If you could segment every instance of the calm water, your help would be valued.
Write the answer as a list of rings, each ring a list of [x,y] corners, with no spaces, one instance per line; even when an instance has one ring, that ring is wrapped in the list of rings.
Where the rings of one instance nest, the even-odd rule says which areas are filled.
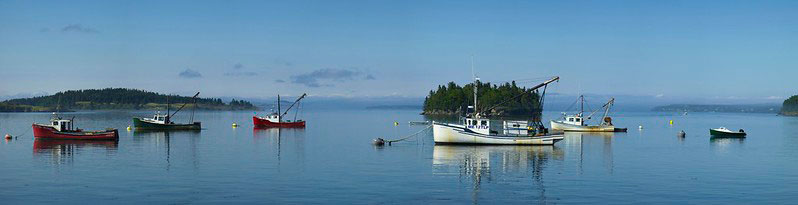
[[[76,123],[80,128],[95,129],[110,127],[121,129],[119,142],[67,142],[35,141],[30,130],[31,122],[47,122],[51,115],[42,113],[0,113],[0,133],[24,134],[16,140],[0,140],[0,198],[3,204],[32,203],[237,203],[452,203],[646,203],[653,202],[676,203],[793,203],[798,197],[798,128],[798,118],[782,117],[769,114],[737,114],[693,113],[683,116],[666,113],[617,113],[614,124],[631,128],[628,133],[592,134],[567,134],[566,139],[553,146],[434,146],[431,135],[381,148],[372,146],[369,142],[376,137],[393,138],[415,132],[425,126],[407,126],[407,120],[425,120],[413,110],[347,110],[343,111],[306,111],[307,129],[252,129],[250,112],[199,112],[195,118],[203,123],[205,129],[199,132],[125,132],[133,116],[149,116],[153,112],[94,112],[66,113],[76,117]],[[745,139],[710,139],[708,128],[723,126],[733,129],[744,128],[750,135]],[[678,130],[686,130],[687,138],[676,137]],[[550,119],[558,114],[553,112],[545,114]],[[242,126],[232,128],[233,121]],[[400,126],[393,126],[394,121],[401,122]]]

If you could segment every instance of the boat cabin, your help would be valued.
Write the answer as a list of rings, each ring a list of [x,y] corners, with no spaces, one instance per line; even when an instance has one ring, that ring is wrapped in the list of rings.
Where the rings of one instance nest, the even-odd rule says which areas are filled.
[[[563,122],[563,123],[573,125],[583,126],[584,125],[584,121],[582,117],[580,116],[575,115],[571,116],[565,116]]]
[[[55,128],[56,130],[61,131],[73,130],[73,124],[71,120],[59,119],[55,119],[51,120],[51,127]]]
[[[491,133],[490,126],[490,121],[489,119],[485,119],[475,118],[477,119],[470,118],[466,118],[465,121],[466,128],[478,133],[487,135]]]
[[[514,121],[510,120],[494,120],[479,118],[465,118],[464,121],[465,127],[474,132],[487,135],[504,135],[523,136],[532,135],[538,132],[531,126],[529,121],[518,120]],[[497,126],[491,126],[495,124]]]

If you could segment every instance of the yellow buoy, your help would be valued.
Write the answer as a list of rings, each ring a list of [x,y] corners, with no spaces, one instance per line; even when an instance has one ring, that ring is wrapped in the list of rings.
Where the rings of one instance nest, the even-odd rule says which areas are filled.
[[[236,123],[232,123],[232,127],[235,128],[238,126]]]
[[[127,126],[127,128],[125,128],[129,131],[132,130],[131,126]]]
[[[394,122],[394,126],[399,126],[399,123],[398,122]]]
[[[673,120],[670,120],[669,123],[671,125],[673,125]]]

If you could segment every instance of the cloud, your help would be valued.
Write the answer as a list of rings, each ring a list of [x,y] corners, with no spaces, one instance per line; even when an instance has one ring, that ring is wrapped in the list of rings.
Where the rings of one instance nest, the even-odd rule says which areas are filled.
[[[99,33],[99,31],[93,28],[89,27],[85,27],[80,24],[70,24],[60,29],[61,32],[64,33],[74,32],[79,33]]]
[[[223,74],[226,76],[256,76],[259,74],[255,72],[228,72]]]
[[[283,83],[287,82],[284,80],[278,79],[274,81],[277,83]]]
[[[292,83],[304,85],[310,87],[332,87],[334,83],[357,80],[374,80],[375,78],[373,75],[364,73],[358,70],[354,69],[342,69],[326,68],[313,71],[309,73],[302,74],[290,76],[291,82]]]
[[[187,69],[179,73],[179,77],[184,78],[199,78],[203,76],[198,72],[191,69]]]
[[[664,97],[664,94],[658,94],[653,97],[659,98]]]
[[[244,65],[240,63],[233,64],[232,71],[229,71],[223,74],[225,76],[254,76],[258,75],[258,73],[250,71],[247,71],[241,70],[246,67]]]
[[[284,59],[279,59],[279,58],[274,60],[274,64],[282,66],[292,67],[294,64],[291,62]]]

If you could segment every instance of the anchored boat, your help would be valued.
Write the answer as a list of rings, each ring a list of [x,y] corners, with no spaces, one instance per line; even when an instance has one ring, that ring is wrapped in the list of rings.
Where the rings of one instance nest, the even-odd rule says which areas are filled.
[[[610,109],[614,103],[615,98],[612,98],[601,107],[606,109],[601,119],[603,119],[601,123],[597,125],[589,125],[585,122],[593,117],[592,116],[600,109],[597,109],[590,113],[587,117],[583,117],[584,111],[584,96],[580,94],[579,101],[581,102],[580,107],[580,112],[573,115],[568,115],[563,112],[563,117],[559,120],[551,120],[551,128],[554,130],[583,132],[626,132],[627,128],[616,128],[612,123],[612,118],[608,116]]]
[[[477,90],[475,86],[474,93],[474,113],[460,120],[460,123],[452,123],[432,122],[434,143],[439,144],[481,144],[504,145],[552,145],[564,138],[561,133],[555,134],[548,133],[548,130],[541,124],[539,120],[526,121],[520,120],[513,121],[493,120],[482,117],[477,107]],[[536,90],[543,87],[543,95],[548,84],[559,80],[559,77],[555,77],[534,87],[530,90]],[[542,108],[543,96],[540,96],[540,104]],[[479,79],[475,77],[475,85],[476,85]]]
[[[196,108],[196,98],[200,93],[198,92],[192,97],[194,105],[191,114],[190,122],[185,124],[180,123],[176,123],[170,120],[172,117],[184,108],[187,104],[185,103],[177,110],[173,113],[170,113],[168,95],[167,98],[167,107],[166,114],[162,114],[158,112],[151,118],[133,118],[133,123],[136,130],[201,130],[201,122],[194,122],[193,119],[194,115],[194,111]]]
[[[297,99],[294,102],[291,106],[282,113],[281,114],[280,101],[280,97],[278,94],[277,101],[277,111],[263,117],[257,116],[258,115],[253,116],[253,124],[255,128],[283,127],[304,128],[305,126],[305,121],[300,119],[298,121],[296,118],[300,108],[297,108],[293,120],[285,120],[284,116],[308,94],[305,93]]]
[[[71,119],[64,119],[53,113],[54,115],[49,124],[32,124],[33,134],[36,139],[47,139],[70,140],[118,140],[118,130],[110,128],[105,130],[100,130],[88,131],[77,128],[74,127],[73,121],[74,117]]]
[[[710,129],[710,134],[714,137],[744,137],[747,135],[743,129],[739,129],[738,131],[732,131],[724,127],[722,127],[718,128]]]

